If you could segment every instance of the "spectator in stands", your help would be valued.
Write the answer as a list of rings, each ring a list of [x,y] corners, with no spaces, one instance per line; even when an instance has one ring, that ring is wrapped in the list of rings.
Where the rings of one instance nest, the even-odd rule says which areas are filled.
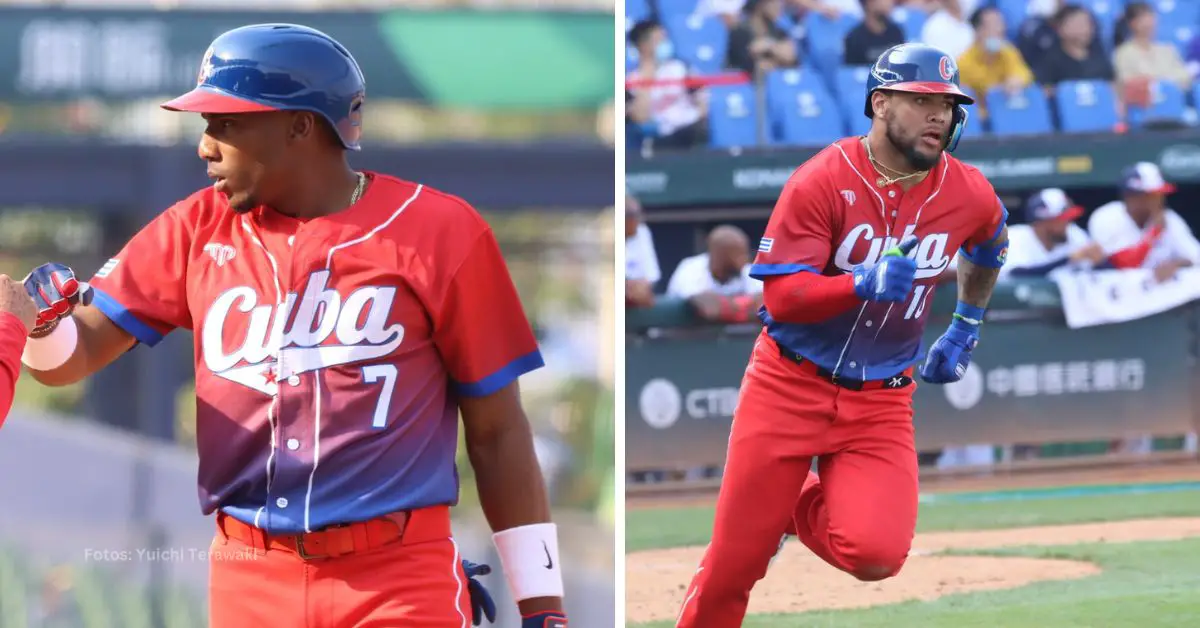
[[[743,8],[743,21],[729,34],[726,64],[729,68],[739,70],[755,77],[777,69],[797,66],[799,58],[796,42],[778,24],[784,8],[784,0],[747,0]]]
[[[1084,213],[1083,208],[1073,203],[1063,190],[1056,188],[1042,190],[1028,199],[1025,209],[1027,224],[1009,226],[1009,246],[1008,259],[1001,271],[1001,277],[1045,277],[1062,271],[1111,268],[1103,248],[1091,240],[1086,232],[1074,222]]]
[[[965,18],[975,9],[978,0],[938,0],[931,5],[936,7],[925,23],[921,33],[921,42],[935,46],[946,52],[952,57],[958,59],[974,42],[975,32]]]
[[[1063,81],[1089,80],[1112,81],[1115,77],[1113,67],[1096,34],[1094,18],[1087,10],[1077,5],[1067,5],[1060,9],[1052,19],[1057,36],[1053,45],[1036,59],[1033,72],[1041,85],[1052,90],[1055,85]]]
[[[1174,186],[1166,182],[1157,166],[1149,162],[1139,162],[1125,169],[1122,174],[1122,199],[1113,201],[1095,210],[1088,222],[1088,230],[1092,239],[1101,245],[1117,268],[1152,268],[1157,281],[1162,282],[1173,278],[1179,269],[1200,264],[1200,245],[1186,221],[1173,210],[1166,207],[1166,196],[1174,191]]]
[[[864,20],[848,33],[845,39],[843,63],[848,66],[870,66],[888,49],[905,42],[905,34],[899,25],[890,17],[895,5],[895,0],[861,0],[864,14]]]
[[[1024,59],[1032,63],[1057,44],[1057,35],[1055,31],[1054,20],[1055,15],[1067,4],[1064,0],[1030,0],[1027,5],[1024,20],[1017,25],[1018,32],[1014,42]]]
[[[1015,46],[1005,38],[1006,26],[1003,14],[993,7],[983,7],[971,15],[971,24],[975,32],[974,43],[958,59],[960,79],[963,86],[975,93],[977,99],[975,107],[981,119],[987,119],[985,100],[988,91],[999,86],[1010,94],[1019,93],[1033,82],[1033,75]]]
[[[706,320],[730,323],[751,321],[762,303],[762,281],[750,277],[751,252],[748,237],[744,231],[732,225],[721,225],[711,231],[707,239],[707,252],[683,259],[671,276],[666,293],[668,297],[689,300],[698,315]]]
[[[1114,65],[1119,91],[1126,104],[1146,106],[1151,103],[1151,81],[1169,81],[1186,90],[1191,85],[1191,76],[1175,46],[1170,43],[1156,41],[1157,17],[1152,6],[1145,2],[1134,1],[1126,6],[1125,17],[1131,36],[1114,51]]]
[[[627,124],[637,125],[655,148],[678,149],[690,148],[707,142],[707,91],[688,84],[689,70],[683,62],[673,56],[671,44],[662,25],[655,20],[644,20],[634,25],[629,32],[629,38],[639,55],[638,66],[627,75]]]
[[[654,286],[662,277],[651,232],[646,224],[640,203],[633,195],[627,193],[626,198],[625,223],[625,238],[626,258],[625,281],[626,307],[642,308],[654,306],[655,301]]]

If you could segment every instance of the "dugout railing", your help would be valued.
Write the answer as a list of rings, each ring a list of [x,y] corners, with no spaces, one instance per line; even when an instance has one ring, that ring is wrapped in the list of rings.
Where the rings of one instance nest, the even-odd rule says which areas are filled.
[[[1046,280],[1016,280],[998,284],[973,365],[961,382],[945,387],[919,383],[914,394],[916,446],[924,454],[969,444],[991,444],[998,450],[991,470],[1014,470],[1197,458],[1182,446],[1183,436],[1200,431],[1200,402],[1196,361],[1200,332],[1200,308],[1194,304],[1127,323],[1072,329],[1066,326],[1056,285]],[[732,417],[743,372],[759,325],[714,325],[698,319],[686,302],[662,300],[652,308],[626,310],[626,466],[629,494],[715,488],[720,475],[703,472],[722,466]],[[925,339],[927,347],[945,327],[955,302],[954,285],[942,285],[929,305],[933,309]],[[1155,447],[1146,454],[1110,453],[1108,442],[1153,436]],[[921,477],[980,471],[978,465],[941,470],[925,464]],[[1023,460],[1005,456],[1014,446],[1040,454]]]

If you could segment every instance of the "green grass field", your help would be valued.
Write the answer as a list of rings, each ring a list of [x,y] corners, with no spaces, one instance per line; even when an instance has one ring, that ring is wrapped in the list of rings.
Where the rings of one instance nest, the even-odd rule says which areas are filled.
[[[1014,548],[980,551],[973,554],[1063,558],[1094,562],[1104,571],[1099,575],[1079,580],[1038,583],[1010,590],[950,595],[931,602],[913,602],[860,609],[784,615],[754,615],[747,618],[745,628],[787,627],[824,628],[1126,628],[1200,626],[1200,538],[1177,541]],[[947,501],[922,504],[918,528],[921,532],[991,529],[1180,516],[1200,516],[1200,490],[1175,490],[1168,492],[1086,495],[1048,499],[975,503]],[[627,551],[696,545],[707,542],[712,520],[712,508],[627,510]],[[629,624],[642,628],[671,628],[672,622]]]

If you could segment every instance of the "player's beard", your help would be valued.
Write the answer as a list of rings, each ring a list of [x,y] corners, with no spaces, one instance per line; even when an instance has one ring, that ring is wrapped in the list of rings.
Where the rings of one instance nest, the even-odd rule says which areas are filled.
[[[894,119],[890,114],[886,122],[886,135],[893,148],[903,156],[914,170],[923,171],[932,169],[940,160],[942,149],[938,149],[937,153],[931,156],[920,151],[917,146],[921,138],[919,134],[911,138],[905,139],[894,123]]]

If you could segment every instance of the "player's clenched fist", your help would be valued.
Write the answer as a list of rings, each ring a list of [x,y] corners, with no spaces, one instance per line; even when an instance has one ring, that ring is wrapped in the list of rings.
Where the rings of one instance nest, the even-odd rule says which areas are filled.
[[[52,331],[60,320],[70,315],[76,306],[90,304],[94,293],[86,283],[78,280],[73,270],[65,265],[54,263],[48,263],[34,269],[24,280],[24,287],[36,305],[37,313],[35,324],[31,331],[30,336],[35,338],[44,336]]]
[[[24,325],[26,330],[34,329],[38,315],[37,307],[23,286],[21,282],[6,275],[0,273],[0,312],[7,312],[16,316]]]
[[[889,302],[903,302],[912,290],[916,269],[916,262],[907,256],[917,243],[917,238],[910,236],[896,248],[885,253],[877,263],[857,265],[853,270],[855,292],[861,298],[868,301]]]

